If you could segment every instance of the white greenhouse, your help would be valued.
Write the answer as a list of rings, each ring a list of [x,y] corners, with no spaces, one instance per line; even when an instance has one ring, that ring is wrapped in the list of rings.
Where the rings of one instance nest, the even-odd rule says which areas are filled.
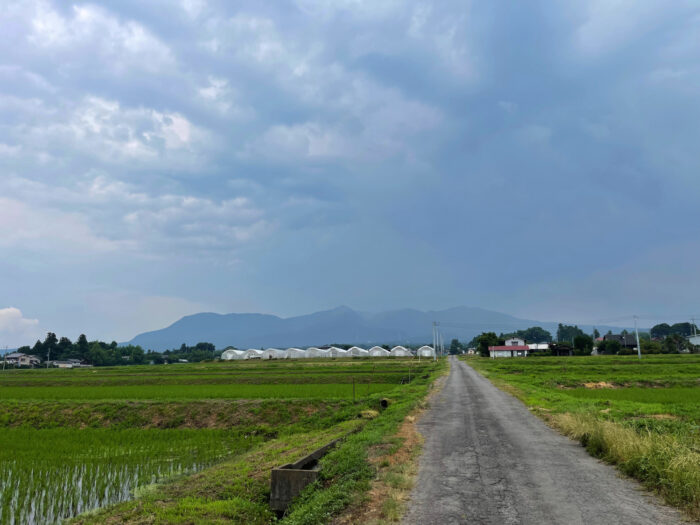
[[[411,352],[409,350],[402,346],[394,346],[396,347],[392,348],[390,352],[391,356],[396,357],[411,357],[413,356]]]
[[[352,346],[348,351],[348,355],[354,357],[367,357],[370,353],[366,350],[356,346]]]
[[[295,359],[304,358],[308,357],[306,351],[298,348],[288,348],[286,352],[286,357],[289,359]]]
[[[348,351],[346,350],[335,347],[331,347],[329,353],[329,357],[336,358],[343,357],[347,357],[348,355]]]
[[[283,350],[274,348],[268,348],[262,352],[261,358],[264,360],[273,359],[282,359],[286,358],[287,352]]]
[[[249,349],[244,352],[243,360],[244,359],[261,359],[262,354],[263,352],[262,350],[254,349]]]
[[[330,356],[330,350],[324,349],[320,349],[316,347],[311,347],[306,350],[306,356],[309,358],[321,358]]]
[[[368,352],[371,357],[387,357],[391,355],[389,351],[383,348],[378,346],[374,346]]]
[[[430,358],[435,357],[435,353],[434,348],[426,345],[421,347],[417,350],[417,355],[420,357],[428,357]]]
[[[222,352],[221,359],[224,360],[236,360],[243,359],[245,352],[241,350],[233,349],[227,349]]]

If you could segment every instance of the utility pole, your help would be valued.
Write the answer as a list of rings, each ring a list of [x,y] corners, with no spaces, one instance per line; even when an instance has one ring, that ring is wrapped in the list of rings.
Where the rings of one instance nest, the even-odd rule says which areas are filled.
[[[47,353],[47,359],[46,366],[47,370],[49,368],[50,354],[50,348],[48,348]]]
[[[634,324],[635,328],[636,340],[638,353],[638,357],[641,361],[641,348],[638,330],[637,323],[638,316],[634,315]]]

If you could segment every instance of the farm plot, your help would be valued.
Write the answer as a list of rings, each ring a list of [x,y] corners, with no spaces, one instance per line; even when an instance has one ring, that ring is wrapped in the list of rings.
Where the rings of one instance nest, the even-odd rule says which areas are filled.
[[[84,370],[15,370],[0,376],[0,524],[55,523],[90,510],[131,499],[153,484],[188,475],[254,451],[272,441],[286,443],[303,434],[307,443],[315,442],[312,437],[338,434],[361,423],[357,414],[376,404],[379,396],[401,396],[425,385],[432,364],[393,360],[371,363],[339,360],[327,364],[276,362],[203,364],[168,366],[99,368]]]
[[[468,358],[467,362],[499,386],[516,395],[534,411],[568,435],[581,441],[591,453],[617,465],[624,472],[639,479],[649,487],[658,491],[671,503],[683,508],[693,517],[700,518],[700,355],[656,355],[644,357],[640,362],[635,356],[608,356],[508,359]]]

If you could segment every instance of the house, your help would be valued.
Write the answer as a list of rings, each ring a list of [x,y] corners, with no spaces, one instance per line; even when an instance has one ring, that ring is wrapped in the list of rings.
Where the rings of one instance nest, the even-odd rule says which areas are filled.
[[[25,366],[33,367],[38,365],[42,362],[39,358],[35,356],[17,352],[13,352],[5,356],[5,363],[20,367]]]
[[[526,345],[524,340],[517,338],[511,338],[505,341],[505,345],[499,346],[492,346],[488,347],[490,358],[504,357],[526,357],[531,350],[528,345]]]

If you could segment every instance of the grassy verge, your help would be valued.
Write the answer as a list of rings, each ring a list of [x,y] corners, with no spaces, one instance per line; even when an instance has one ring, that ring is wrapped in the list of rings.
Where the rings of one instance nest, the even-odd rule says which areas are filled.
[[[442,361],[434,369],[428,380],[413,384],[377,418],[372,420],[359,432],[351,436],[336,450],[328,454],[322,461],[321,480],[309,488],[289,510],[281,523],[288,525],[305,525],[329,523],[331,519],[353,503],[362,504],[373,485],[372,481],[379,481],[379,485],[387,485],[395,492],[382,495],[378,522],[398,521],[403,510],[404,493],[411,487],[415,460],[420,450],[420,442],[400,432],[407,417],[424,402],[434,380],[447,371],[447,361]],[[385,450],[379,462],[371,460],[376,450]],[[407,439],[412,439],[411,447],[402,454],[397,453],[407,445]]]
[[[700,360],[697,356],[661,356],[640,361],[635,358],[597,357],[505,359],[497,360],[470,358],[466,361],[498,386],[514,395],[561,432],[581,442],[591,454],[617,466],[621,471],[639,480],[647,487],[659,493],[667,502],[684,510],[694,519],[700,519],[700,405],[698,398],[697,374]]]
[[[276,518],[268,508],[269,488],[269,472],[274,467],[294,460],[309,453],[327,442],[359,428],[364,421],[358,419],[337,425],[330,429],[303,434],[298,434],[269,441],[249,452],[194,474],[160,485],[145,488],[140,491],[137,499],[93,512],[73,519],[68,523],[84,525],[124,523],[137,524],[218,524],[227,523],[268,524]]]

